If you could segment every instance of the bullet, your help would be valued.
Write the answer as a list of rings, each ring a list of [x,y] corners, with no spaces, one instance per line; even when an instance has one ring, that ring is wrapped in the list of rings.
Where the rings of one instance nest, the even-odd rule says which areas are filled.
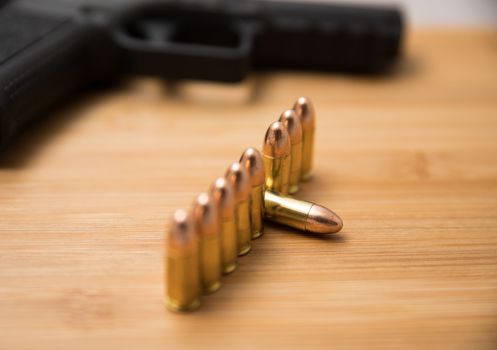
[[[167,290],[166,305],[170,310],[177,311],[190,311],[198,308],[200,304],[199,297],[200,294],[198,248],[198,239],[195,233],[193,223],[190,215],[185,210],[178,210],[173,214],[169,234],[166,240],[167,248]]]
[[[238,255],[241,256],[247,254],[251,248],[251,234],[250,211],[249,203],[251,187],[250,186],[248,171],[239,163],[235,161],[228,169],[225,175],[226,179],[233,185],[236,207],[236,218],[238,247]]]
[[[240,159],[240,162],[247,171],[249,175],[251,188],[250,203],[251,235],[252,239],[260,237],[263,233],[263,222],[262,224],[263,214],[264,188],[265,178],[264,166],[262,157],[260,153],[257,149],[250,147],[245,150]]]
[[[265,216],[268,220],[283,224],[300,230],[308,232],[329,234],[339,232],[342,228],[343,224],[341,218],[332,211],[315,203],[298,200],[288,196],[283,196],[271,191],[266,190],[264,199],[265,201]]]
[[[210,191],[211,196],[215,202],[218,210],[218,214],[220,218],[221,236],[221,250],[222,274],[228,274],[232,272],[236,269],[237,265],[238,245],[237,230],[235,218],[235,210],[236,206],[233,187],[224,177],[220,177],[212,184]]]
[[[263,160],[265,169],[266,183],[266,189],[272,190],[280,193],[287,194],[289,185],[291,154],[291,144],[289,135],[284,125],[280,122],[273,122],[269,127],[265,135],[263,146]]]
[[[310,179],[313,165],[314,149],[315,120],[316,119],[314,107],[309,99],[305,97],[300,97],[294,104],[293,108],[300,119],[303,131],[302,148],[302,157],[301,180],[306,181]]]
[[[206,193],[201,193],[197,198],[194,204],[193,213],[194,226],[199,240],[199,255],[200,277],[201,285],[203,293],[212,293],[218,290],[221,286],[221,273],[222,269],[221,262],[220,222],[220,219],[216,204],[212,198]]]
[[[302,159],[302,128],[300,120],[294,110],[287,110],[282,113],[279,120],[286,128],[290,137],[291,147],[290,176],[288,193],[293,194],[297,192],[299,188],[299,182],[301,177]]]

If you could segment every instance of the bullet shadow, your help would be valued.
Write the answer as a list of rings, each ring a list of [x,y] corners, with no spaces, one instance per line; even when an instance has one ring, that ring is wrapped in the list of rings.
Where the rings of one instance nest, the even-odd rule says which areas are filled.
[[[341,231],[336,233],[328,234],[322,234],[310,232],[306,232],[299,230],[283,225],[276,223],[271,222],[271,223],[266,222],[264,227],[271,229],[272,232],[268,232],[267,234],[282,234],[295,235],[311,239],[325,241],[335,243],[346,243],[347,239],[345,234]]]

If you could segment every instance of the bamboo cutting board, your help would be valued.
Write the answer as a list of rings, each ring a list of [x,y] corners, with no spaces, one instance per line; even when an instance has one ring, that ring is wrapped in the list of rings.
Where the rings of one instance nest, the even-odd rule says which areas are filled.
[[[243,84],[231,86],[194,83],[164,84],[152,79],[134,79],[114,89],[87,92],[53,112],[21,136],[0,159],[0,349],[219,348],[329,348],[497,349],[497,32],[452,30],[410,33],[403,62],[390,76],[366,77],[329,74],[276,72],[255,75]],[[330,207],[343,217],[345,227],[340,234],[326,237],[312,236],[269,224],[263,237],[253,242],[253,251],[241,260],[237,271],[223,279],[224,285],[218,293],[204,298],[200,311],[187,315],[170,314],[163,306],[163,237],[167,219],[176,208],[185,208],[250,145],[260,147],[267,126],[302,93],[313,99],[318,115],[314,180],[303,185],[299,197]]]

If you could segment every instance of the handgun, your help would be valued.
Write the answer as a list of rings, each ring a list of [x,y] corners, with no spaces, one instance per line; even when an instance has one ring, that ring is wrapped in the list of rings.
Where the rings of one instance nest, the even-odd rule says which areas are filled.
[[[250,0],[178,1],[147,2],[119,1],[18,0],[10,1],[0,0],[0,149],[5,148],[14,135],[48,108],[89,83],[110,80],[129,75],[152,75],[167,79],[194,79],[224,82],[240,82],[253,70],[268,69],[335,71],[364,74],[385,72],[401,51],[403,31],[403,17],[399,8],[350,5]]]

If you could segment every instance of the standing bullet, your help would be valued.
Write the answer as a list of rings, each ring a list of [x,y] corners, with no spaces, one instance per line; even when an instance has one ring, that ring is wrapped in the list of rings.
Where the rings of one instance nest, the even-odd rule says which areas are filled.
[[[218,290],[221,285],[221,253],[220,230],[220,219],[216,204],[210,196],[206,193],[202,193],[196,199],[193,210],[193,217],[195,229],[199,240],[199,252],[200,278],[202,289],[205,293],[212,293]]]
[[[271,191],[265,191],[265,216],[268,220],[283,224],[303,231],[318,233],[335,233],[341,230],[343,225],[341,218],[332,211],[322,206],[313,203],[295,199],[291,197],[280,195]]]
[[[263,146],[263,158],[265,170],[266,182],[266,188],[284,194],[288,193],[291,159],[291,144],[288,132],[285,127],[281,122],[273,122],[269,127],[265,135]]]
[[[300,119],[303,131],[302,150],[302,159],[301,180],[306,181],[310,179],[313,165],[314,142],[315,126],[315,117],[316,119],[314,108],[310,100],[305,97],[300,97],[294,104],[293,108]]]
[[[288,192],[292,194],[298,191],[302,168],[302,128],[300,120],[294,110],[287,110],[282,113],[279,121],[285,126],[289,134],[291,145],[291,158],[289,186]]]
[[[196,309],[200,304],[199,298],[200,290],[198,250],[198,241],[190,215],[185,210],[177,210],[173,215],[169,234],[166,241],[167,247],[167,293],[166,304],[168,308],[174,311],[190,311]]]
[[[263,217],[264,188],[265,178],[263,159],[260,152],[256,149],[251,147],[245,150],[240,159],[240,162],[247,171],[249,175],[251,190],[250,202],[251,222],[251,235],[252,239],[260,237],[263,233],[263,225],[262,221]]]
[[[236,206],[236,217],[238,246],[238,254],[239,256],[247,254],[251,248],[251,234],[250,211],[249,203],[251,187],[247,170],[239,163],[235,161],[228,169],[225,176],[233,186],[234,190]]]
[[[233,187],[229,181],[221,177],[216,180],[211,187],[210,193],[216,204],[218,209],[218,214],[220,218],[221,234],[221,253],[222,271],[224,274],[228,274],[234,271],[237,266],[238,245],[237,230],[235,216],[236,205],[235,200]]]

